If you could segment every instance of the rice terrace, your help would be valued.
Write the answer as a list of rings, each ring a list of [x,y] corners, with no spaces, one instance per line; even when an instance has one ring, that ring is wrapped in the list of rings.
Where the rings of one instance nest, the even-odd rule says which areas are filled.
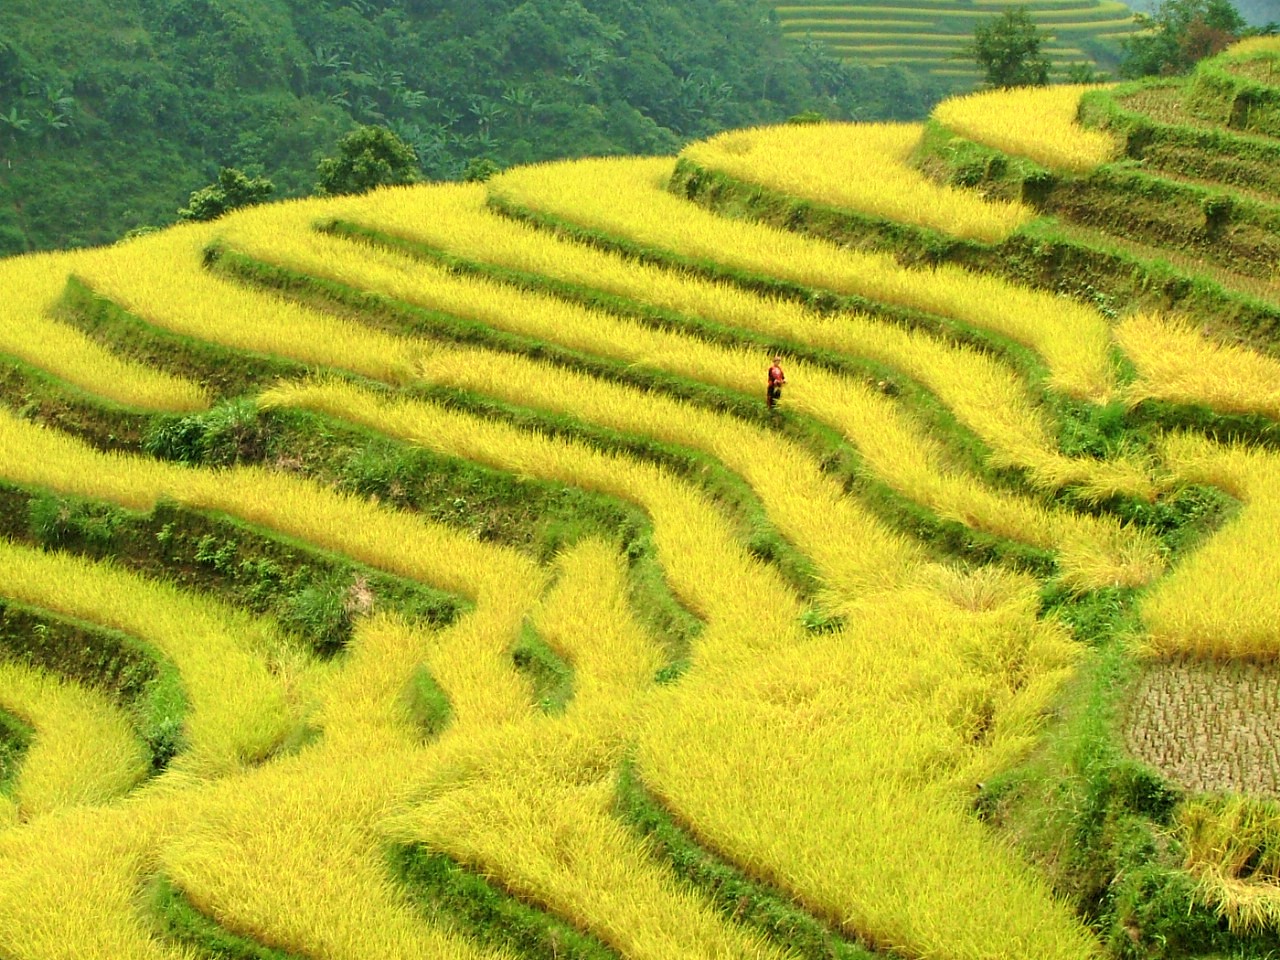
[[[1172,80],[995,91],[944,101],[926,124],[796,124],[727,132],[670,157],[579,160],[511,168],[482,183],[440,183],[259,205],[100,248],[0,259],[0,958],[645,958],[925,958],[1280,957],[1280,105],[1280,40],[1254,38]],[[776,353],[787,377],[778,407],[764,405],[765,370]]]

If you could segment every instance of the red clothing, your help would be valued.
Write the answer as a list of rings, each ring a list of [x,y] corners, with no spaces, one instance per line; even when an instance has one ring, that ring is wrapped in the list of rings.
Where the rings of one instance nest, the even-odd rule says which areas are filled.
[[[779,365],[775,363],[768,369],[768,382],[769,386],[780,386],[786,382],[784,373]]]

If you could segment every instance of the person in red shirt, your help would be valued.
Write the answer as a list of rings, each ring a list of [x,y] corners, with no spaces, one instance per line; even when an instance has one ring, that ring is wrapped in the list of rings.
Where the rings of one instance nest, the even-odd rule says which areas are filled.
[[[768,371],[767,406],[772,409],[781,396],[782,387],[787,381],[780,365],[781,355],[775,355]]]

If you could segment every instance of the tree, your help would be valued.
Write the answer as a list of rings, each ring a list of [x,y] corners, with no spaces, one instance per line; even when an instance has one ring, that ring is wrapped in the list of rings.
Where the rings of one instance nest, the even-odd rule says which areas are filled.
[[[388,128],[380,126],[362,126],[338,141],[339,156],[322,159],[318,166],[317,192],[323,195],[362,194],[379,186],[415,183],[418,179],[418,158],[413,148],[402,140]]]
[[[1128,77],[1177,74],[1188,71],[1199,60],[1219,52],[1243,34],[1246,28],[1246,22],[1228,0],[1163,0],[1151,16],[1137,14],[1134,19],[1147,29],[1123,41],[1125,57],[1120,67],[1121,75]]]
[[[265,201],[274,190],[273,182],[265,178],[250,178],[238,169],[224,167],[220,171],[216,182],[190,194],[188,206],[178,211],[178,220],[183,221],[207,221],[215,219],[234,209],[254,205]]]
[[[1002,15],[981,22],[976,26],[973,43],[962,49],[961,56],[975,60],[984,73],[987,86],[999,88],[1048,84],[1049,61],[1041,52],[1042,45],[1048,38],[1035,25],[1026,7],[1020,6],[1004,10]]]

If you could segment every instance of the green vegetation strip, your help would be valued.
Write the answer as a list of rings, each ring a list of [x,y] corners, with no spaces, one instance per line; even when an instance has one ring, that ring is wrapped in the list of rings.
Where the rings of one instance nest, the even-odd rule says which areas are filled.
[[[428,336],[459,343],[470,343],[558,365],[574,371],[618,383],[661,392],[761,426],[769,422],[768,413],[757,399],[658,371],[652,371],[494,329],[479,322],[414,307],[395,300],[363,292],[225,252],[217,258],[237,276],[255,283],[272,280],[291,297],[301,292],[305,303],[316,297],[356,309],[354,317],[371,326],[400,335]],[[647,460],[709,490],[715,498],[728,506],[752,552],[776,565],[803,597],[813,595],[817,578],[810,561],[775,530],[749,485],[717,460],[701,452],[591,424],[569,415],[527,409],[454,388],[422,386],[406,390],[409,395],[546,435],[574,440],[598,450]]]
[[[20,719],[0,709],[0,794],[9,795],[16,784],[23,759],[35,734],[34,730]]]
[[[527,960],[618,960],[619,955],[599,940],[551,914],[519,900],[447,856],[415,844],[392,849],[391,864],[397,878],[420,911],[433,920],[444,919],[487,947],[508,950]]]
[[[1033,383],[1043,380],[1048,371],[1033,351],[1009,339],[990,332],[965,326],[950,318],[854,295],[844,294],[725,265],[713,260],[688,257],[664,248],[653,247],[521,206],[491,193],[488,206],[496,212],[558,235],[647,264],[691,273],[713,280],[728,282],[762,296],[790,299],[822,312],[853,312],[927,332],[951,342],[965,344],[997,355],[1014,365]],[[701,183],[693,190],[687,182],[682,193],[688,200],[702,197]],[[755,195],[762,189],[750,184],[744,188]],[[910,227],[902,236],[918,232]],[[789,224],[791,230],[801,225]]]
[[[145,642],[120,632],[5,599],[0,599],[0,657],[60,676],[101,691],[122,709],[140,740],[146,745],[153,774],[162,771],[184,746],[182,733],[187,705],[180,674],[170,660]]]
[[[253,940],[231,932],[197,910],[183,891],[165,877],[159,877],[151,884],[150,895],[151,913],[158,921],[164,935],[195,950],[198,954],[218,960],[301,960],[299,956],[260,944]]]
[[[104,346],[125,358],[198,383],[220,399],[235,398],[278,379],[302,375],[306,370],[305,365],[280,358],[241,351],[233,352],[221,346],[165,330],[131,314],[109,299],[99,295],[83,281],[73,276],[68,281],[57,310],[58,318],[80,329]]]
[[[788,341],[777,341],[698,318],[653,308],[629,299],[571,283],[460,258],[431,247],[337,221],[324,228],[332,233],[383,246],[525,289],[541,291],[665,330],[674,330],[717,344],[767,346],[768,352],[779,349],[845,375],[859,378],[885,393],[900,398],[933,435],[944,439],[957,464],[991,485],[1034,496],[1022,470],[989,468],[989,450],[979,438],[957,422],[947,407],[932,392],[891,367]],[[1048,570],[1047,554],[1029,554],[1010,543],[998,541],[957,523],[945,521],[875,480],[860,467],[856,451],[836,432],[807,418],[788,413],[768,418],[766,423],[806,447],[829,471],[838,475],[848,491],[857,488],[877,504],[883,517],[927,541],[945,540],[945,551],[984,561],[1005,557],[1016,566]],[[1063,448],[1073,454],[1106,455],[1118,425],[1105,420],[1116,411],[1073,403],[1050,394],[1059,410],[1070,414],[1063,425]],[[628,382],[629,367],[621,373],[623,382]]]
[[[706,850],[677,822],[645,787],[631,762],[624,763],[618,779],[616,814],[648,842],[653,858],[668,865],[678,877],[710,900],[716,910],[734,922],[748,924],[804,960],[869,960],[892,955],[875,953],[862,944],[844,938],[810,914],[798,908],[790,897],[748,877],[740,870]]]
[[[1089,91],[1080,100],[1080,121],[1086,126],[1106,130],[1124,139],[1126,156],[1147,166],[1176,171],[1194,170],[1200,178],[1238,187],[1280,195],[1280,142],[1270,138],[1238,134],[1221,128],[1163,121],[1138,108],[1142,102],[1180,93],[1181,85],[1166,80],[1158,83],[1147,82],[1127,84],[1114,89]]]
[[[228,516],[209,514],[162,500],[149,513],[139,513],[102,501],[63,496],[0,481],[0,535],[47,548],[65,550],[97,559],[109,559],[141,574],[212,594],[228,605],[271,615],[317,654],[334,655],[349,639],[356,614],[366,613],[365,600],[387,605],[411,619],[435,628],[451,624],[468,605],[459,597],[355,563],[295,539],[271,533]]]
[[[1016,838],[1023,853],[1042,869],[1059,894],[1077,904],[1110,953],[1116,957],[1212,958],[1250,960],[1280,956],[1280,932],[1270,930],[1248,935],[1233,934],[1215,908],[1205,904],[1193,878],[1184,868],[1186,850],[1173,825],[1184,796],[1147,766],[1125,755],[1120,732],[1126,707],[1140,670],[1129,645],[1141,628],[1131,597],[1102,595],[1090,601],[1097,619],[1097,646],[1058,704],[1059,720],[1031,760],[980,785],[974,812],[1007,835]]]
[[[102,450],[130,449],[136,447],[156,414],[128,408],[87,392],[19,359],[0,355],[0,405],[9,408],[25,419],[52,426],[78,437]]]
[[[756,557],[774,564],[802,596],[812,596],[816,581],[811,562],[773,528],[748,485],[719,462],[696,452],[584,423],[576,418],[528,410],[462,391],[436,387],[412,390],[416,396],[520,427],[582,441],[601,450],[618,452],[654,461],[709,489],[713,496],[730,507],[739,524],[740,535]],[[946,520],[875,479],[872,472],[863,468],[858,454],[836,430],[785,411],[766,421],[807,446],[827,471],[839,478],[847,491],[865,492],[886,519],[944,553],[960,555],[974,562],[1001,561],[1048,577],[1055,568],[1053,553],[979,532],[957,521]],[[559,356],[567,357],[569,368],[652,389],[662,389],[668,384],[688,384],[690,388],[676,394],[688,400],[690,392],[704,399],[714,409],[733,416],[739,403],[745,403],[750,411],[749,421],[762,416],[760,403],[714,387],[668,375],[657,378],[626,365],[505,334],[495,335],[502,348],[552,361]],[[339,296],[364,306],[355,316],[368,317],[368,311],[384,305],[391,311],[440,316],[393,301],[233,255],[217,261],[252,265],[254,277],[279,275],[281,287],[319,297]],[[466,324],[471,336],[483,337],[494,332],[484,325],[445,316],[445,322]],[[887,393],[897,389],[891,381],[885,381]],[[819,610],[815,621],[826,622]]]
[[[563,713],[572,698],[574,691],[574,671],[572,666],[545,642],[531,623],[527,622],[522,627],[521,636],[512,650],[512,657],[515,667],[526,676],[530,684],[534,704],[545,713],[552,715]]]
[[[424,741],[433,739],[443,732],[452,720],[453,709],[447,694],[438,684],[426,666],[419,666],[412,677],[404,692],[404,706],[413,723],[421,732]]]
[[[260,412],[252,399],[237,396],[197,415],[152,417],[142,432],[141,447],[160,458],[202,467],[262,462],[297,470],[348,491],[422,513],[426,517],[529,552],[545,563],[583,536],[598,535],[618,541],[630,564],[629,593],[637,615],[667,645],[668,663],[660,675],[672,680],[684,670],[690,645],[702,624],[675,599],[657,562],[649,518],[631,504],[557,484],[526,480],[394,441],[357,426],[297,411]],[[348,600],[356,585],[409,616],[442,627],[467,606],[463,601],[315,550],[311,545],[223,517],[212,517],[167,503],[159,504],[148,521],[113,505],[60,497],[38,491],[21,491],[15,500],[0,495],[0,530],[12,537],[100,557],[114,556],[135,569],[216,594],[227,602],[273,615],[322,654],[332,653],[347,641],[352,623]],[[182,368],[201,377],[209,364],[242,385],[257,382],[258,373],[239,371],[236,351],[198,347],[188,352]],[[145,335],[149,326],[80,285],[79,290],[102,325],[119,325],[111,333],[112,342],[128,342],[135,331]],[[97,423],[92,402],[87,402],[86,432],[99,439],[110,432],[110,418]],[[472,410],[479,400],[448,392],[430,398]]]
[[[1212,277],[1172,266],[1166,259],[1125,248],[1123,240],[1102,235],[1095,240],[1080,240],[1068,226],[1043,218],[1023,226],[998,246],[957,246],[951,249],[956,264],[1071,297],[1094,307],[1110,318],[1139,309],[1183,311],[1203,323],[1212,323],[1262,349],[1272,349],[1280,335],[1280,304],[1230,289]],[[934,121],[928,121],[915,160],[935,180],[959,186],[980,188],[997,197],[1018,198],[1042,205],[1074,188],[1078,179],[1045,170],[1036,164],[960,138]],[[1114,217],[1127,217],[1122,195],[1114,202]],[[906,250],[898,256],[908,260],[918,255]],[[1205,213],[1201,205],[1194,214],[1203,222]],[[853,230],[846,242],[857,242],[857,233]]]

